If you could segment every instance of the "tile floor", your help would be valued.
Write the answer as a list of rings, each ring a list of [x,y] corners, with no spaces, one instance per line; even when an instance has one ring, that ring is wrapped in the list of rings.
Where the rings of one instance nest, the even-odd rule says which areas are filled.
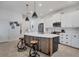
[[[18,52],[17,49],[16,44],[17,46],[18,41],[10,41],[12,42],[8,42],[0,43],[0,57],[28,57],[29,53],[28,55],[29,50],[29,46],[27,50],[27,51],[22,52]],[[59,44],[59,48],[58,51],[53,54],[52,57],[79,57],[79,49],[75,49],[61,44]],[[44,54],[40,52],[39,53],[41,57],[47,57],[49,56]]]

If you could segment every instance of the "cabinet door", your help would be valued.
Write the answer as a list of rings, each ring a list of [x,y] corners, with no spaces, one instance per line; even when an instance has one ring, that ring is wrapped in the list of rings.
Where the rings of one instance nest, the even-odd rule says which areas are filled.
[[[64,27],[79,27],[79,11],[76,11],[68,13],[62,15],[61,20],[61,24],[62,22],[61,26]]]
[[[40,38],[40,50],[45,53],[48,54],[49,54],[49,40],[46,38]]]
[[[79,48],[79,35],[73,35],[72,44],[73,47],[78,48]]]
[[[66,41],[65,37],[66,39],[65,34],[66,33],[61,33],[60,36],[60,43],[65,44],[67,43],[65,43]]]
[[[61,20],[62,18],[61,22],[61,26],[64,27],[72,27],[72,18],[70,14],[68,12],[67,14],[63,14]]]
[[[71,45],[72,43],[72,37],[71,33],[63,33],[60,37],[60,43],[66,44],[67,45]]]
[[[61,43],[63,43],[64,42],[63,37],[63,33],[60,33],[60,38],[59,36],[60,42]]]
[[[66,33],[65,36],[65,44],[67,45],[71,45],[72,41],[72,34],[70,33]]]
[[[56,52],[58,50],[59,38],[60,37],[54,37],[52,41],[53,41],[53,52]]]
[[[73,27],[79,27],[79,11],[74,11],[76,12],[71,13],[71,22],[73,23],[71,23]]]

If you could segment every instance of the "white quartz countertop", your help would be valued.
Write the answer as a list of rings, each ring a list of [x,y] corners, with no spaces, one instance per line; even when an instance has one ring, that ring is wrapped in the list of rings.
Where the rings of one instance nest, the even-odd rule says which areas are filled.
[[[58,37],[60,35],[54,34],[45,34],[47,33],[43,34],[35,32],[25,32],[24,36],[25,35],[31,36],[40,37],[51,38]]]

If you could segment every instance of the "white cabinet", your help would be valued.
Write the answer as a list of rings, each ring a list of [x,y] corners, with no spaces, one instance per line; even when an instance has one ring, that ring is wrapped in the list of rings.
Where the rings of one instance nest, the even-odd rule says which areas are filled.
[[[66,32],[66,35],[65,33],[61,33],[60,38],[60,43],[66,44],[67,45],[71,45],[72,41],[71,43],[72,39],[70,38],[72,38],[69,33],[69,36]]]
[[[63,44],[65,43],[63,33],[61,33],[59,39],[60,37],[60,43],[64,43]]]
[[[73,35],[72,42],[72,46],[78,48],[79,48],[79,35]]]
[[[65,44],[70,45],[72,44],[72,38],[71,33],[66,33],[65,36]]]
[[[63,14],[61,20],[61,26],[64,27],[72,27],[72,18],[70,14],[68,12],[67,14]]]
[[[61,21],[61,26],[64,27],[79,27],[79,11],[75,11],[73,12],[62,14]]]
[[[68,33],[64,33],[60,35],[60,43],[70,46],[77,48],[79,48],[79,35],[78,34]]]

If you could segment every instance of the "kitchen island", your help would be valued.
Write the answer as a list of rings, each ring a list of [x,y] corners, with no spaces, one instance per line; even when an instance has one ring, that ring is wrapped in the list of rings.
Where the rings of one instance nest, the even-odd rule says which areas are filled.
[[[38,40],[39,44],[37,45],[39,46],[38,50],[50,56],[55,52],[58,50],[59,36],[60,35],[52,34],[44,34],[46,33],[43,34],[35,32],[27,32],[24,34],[24,38],[25,40],[27,45],[30,46],[30,41],[33,40]]]

